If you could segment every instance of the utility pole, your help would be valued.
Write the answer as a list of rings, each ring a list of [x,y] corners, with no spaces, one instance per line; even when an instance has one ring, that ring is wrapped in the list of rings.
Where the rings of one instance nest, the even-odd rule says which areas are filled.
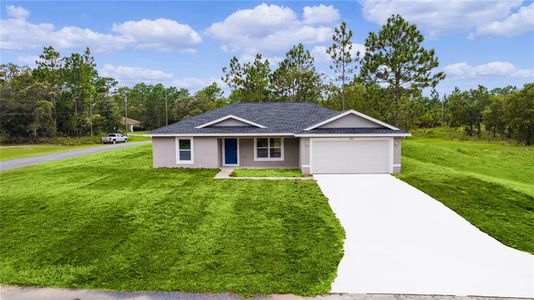
[[[126,131],[125,132],[126,136],[128,133],[128,121],[127,123],[128,113],[127,115],[128,111],[128,96],[129,95],[125,94],[125,121],[124,119],[125,127]]]
[[[168,104],[167,95],[167,91],[165,88],[164,92],[165,108],[165,124],[167,127],[168,123]]]
[[[444,94],[444,96],[441,102],[441,126],[444,126],[444,103],[446,98],[446,94]]]
[[[90,114],[90,133],[92,137],[93,135],[93,122],[92,109],[93,105],[92,101],[93,97],[92,95],[90,98],[91,99],[90,102],[90,108],[89,106]]]

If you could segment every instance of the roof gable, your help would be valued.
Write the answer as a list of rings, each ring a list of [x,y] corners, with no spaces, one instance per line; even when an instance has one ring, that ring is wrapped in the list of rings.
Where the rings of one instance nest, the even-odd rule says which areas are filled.
[[[386,128],[394,130],[400,130],[393,126],[378,120],[359,112],[352,110],[348,111],[342,112],[336,115],[315,124],[304,129],[306,131],[318,128]]]
[[[234,127],[241,126],[253,126],[259,128],[265,128],[267,127],[243,118],[238,117],[234,115],[228,115],[223,117],[222,117],[195,127],[196,129],[203,128],[213,126],[213,127],[222,126]]]
[[[384,126],[372,121],[354,114],[348,114],[324,124],[316,128],[386,128]]]

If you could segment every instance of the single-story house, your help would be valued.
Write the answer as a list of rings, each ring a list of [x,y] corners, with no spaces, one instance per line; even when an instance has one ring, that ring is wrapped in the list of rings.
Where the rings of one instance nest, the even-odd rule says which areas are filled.
[[[142,122],[138,120],[133,119],[124,117],[122,117],[122,124],[126,125],[128,129],[128,131],[133,132],[134,130],[134,126],[140,126]]]
[[[252,168],[260,167],[269,168],[300,168],[304,174],[332,173],[393,173],[400,172],[401,164],[401,138],[411,135],[407,132],[354,110],[336,111],[310,103],[296,102],[288,103],[270,102],[268,103],[234,103],[152,131],[148,134],[152,137],[154,167],[215,168],[230,166]]]

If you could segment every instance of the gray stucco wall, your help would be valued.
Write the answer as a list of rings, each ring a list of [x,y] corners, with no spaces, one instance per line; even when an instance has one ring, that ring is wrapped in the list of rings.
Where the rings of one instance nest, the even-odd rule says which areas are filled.
[[[219,168],[221,164],[220,163],[220,158],[219,153],[221,152],[219,146],[217,137],[194,137],[194,162],[193,166],[189,165],[189,167],[208,168]]]
[[[177,168],[181,167],[186,168],[218,168],[220,165],[220,150],[217,138],[207,137],[197,137],[193,138],[193,152],[194,164],[176,164],[176,141],[175,137],[153,137],[152,142],[153,146],[153,166],[157,168],[162,167],[173,168]]]
[[[355,115],[353,114],[349,114],[345,116],[331,122],[323,125],[318,128],[351,128],[355,127],[364,128],[379,128],[384,127],[376,123]]]
[[[155,168],[166,167],[178,167],[176,164],[175,137],[152,137],[153,159],[153,165]]]
[[[310,155],[309,146],[309,138],[300,138],[300,142],[299,153],[300,151],[299,159],[299,165],[302,173],[304,174],[308,174],[310,173],[309,160],[309,153]]]
[[[227,119],[225,120],[209,126],[211,126],[215,127],[220,126],[251,126],[250,124],[233,119]]]
[[[397,137],[395,138],[394,139],[394,150],[393,169],[393,173],[400,173],[401,169],[401,138]]]
[[[222,164],[222,139],[214,137],[193,137],[194,164],[176,164],[176,144],[174,137],[152,137],[153,157],[153,167],[159,167],[176,168],[180,167],[189,168],[219,168]],[[239,138],[239,157],[240,167],[269,167],[300,168],[304,174],[309,174],[309,138],[284,138],[284,161],[254,161],[254,138]],[[402,138],[394,138],[394,149],[393,170],[395,174],[401,172],[401,144]]]
[[[284,138],[284,161],[254,161],[254,138],[239,138],[239,161],[240,167],[270,167],[299,168],[299,138]]]

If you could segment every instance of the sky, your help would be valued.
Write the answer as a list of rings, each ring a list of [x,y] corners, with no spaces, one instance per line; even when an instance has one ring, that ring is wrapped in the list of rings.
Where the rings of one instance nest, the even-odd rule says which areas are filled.
[[[44,46],[51,45],[64,56],[91,47],[100,75],[113,77],[123,86],[130,86],[138,82],[161,83],[195,91],[214,82],[224,86],[221,80],[222,70],[233,56],[249,62],[257,52],[261,53],[271,61],[273,69],[292,46],[300,42],[313,53],[318,71],[328,76],[332,75],[325,49],[331,44],[332,30],[344,20],[353,32],[353,49],[365,52],[364,41],[370,31],[377,32],[390,15],[399,14],[418,27],[425,36],[424,48],[434,48],[440,63],[438,70],[446,72],[447,77],[436,89],[442,94],[450,93],[456,86],[462,89],[476,88],[479,83],[491,88],[509,85],[521,86],[534,80],[534,2],[521,0],[485,1],[431,0],[417,1],[381,0],[376,1],[362,0],[358,1],[160,1],[0,1],[0,62],[33,66]]]

